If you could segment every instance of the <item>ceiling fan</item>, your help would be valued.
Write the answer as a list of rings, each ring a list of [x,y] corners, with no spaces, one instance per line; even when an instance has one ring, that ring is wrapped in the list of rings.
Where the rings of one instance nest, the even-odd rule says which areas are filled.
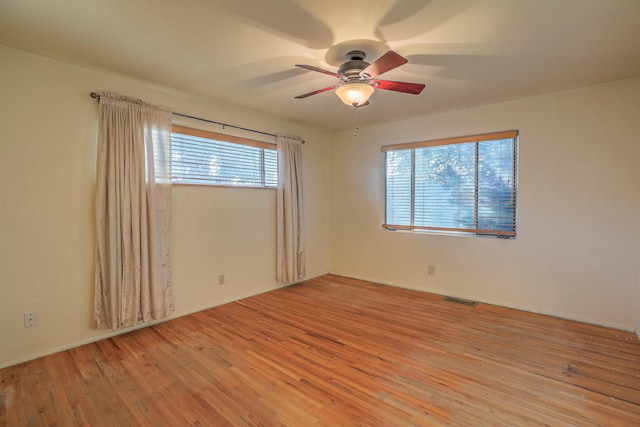
[[[393,51],[388,51],[372,63],[365,62],[366,56],[365,52],[358,50],[351,50],[346,55],[347,61],[340,66],[337,73],[313,66],[296,64],[297,67],[330,75],[338,78],[339,82],[334,85],[295,97],[297,100],[334,89],[337,96],[346,104],[355,108],[368,105],[369,98],[374,92],[376,88],[411,94],[420,94],[424,88],[424,84],[401,82],[377,79],[376,77],[409,62],[405,58]]]

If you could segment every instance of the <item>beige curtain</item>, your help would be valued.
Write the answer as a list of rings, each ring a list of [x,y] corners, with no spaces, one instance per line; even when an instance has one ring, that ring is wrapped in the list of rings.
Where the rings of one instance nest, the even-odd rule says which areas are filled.
[[[152,106],[138,100],[107,92],[100,93],[97,169],[96,206],[96,231],[94,317],[94,327],[117,329],[167,317],[174,311],[172,285],[170,242],[171,215],[170,158],[171,112],[163,108]]]
[[[300,141],[278,134],[277,141],[278,164],[277,203],[277,258],[276,277],[279,282],[291,283],[303,279],[306,273],[305,268],[305,236],[304,229],[301,158],[302,153]]]

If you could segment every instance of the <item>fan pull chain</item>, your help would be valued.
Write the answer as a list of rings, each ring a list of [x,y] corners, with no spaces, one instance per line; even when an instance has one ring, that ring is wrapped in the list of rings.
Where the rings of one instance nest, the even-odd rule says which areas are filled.
[[[359,128],[357,124],[357,113],[358,107],[355,103],[353,106],[354,110],[354,137],[356,137],[358,132]]]

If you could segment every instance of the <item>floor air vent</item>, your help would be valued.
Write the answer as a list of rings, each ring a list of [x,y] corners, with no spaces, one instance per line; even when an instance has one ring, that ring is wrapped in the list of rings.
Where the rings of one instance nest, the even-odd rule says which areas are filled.
[[[444,299],[444,301],[473,307],[477,306],[478,302],[454,297],[446,296]]]

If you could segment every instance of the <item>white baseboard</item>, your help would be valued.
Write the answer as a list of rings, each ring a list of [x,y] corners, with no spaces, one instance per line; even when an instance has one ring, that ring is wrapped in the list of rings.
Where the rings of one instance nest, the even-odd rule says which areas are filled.
[[[329,273],[323,273],[308,277],[301,281],[289,284],[277,284],[272,288],[253,293],[249,293],[226,299],[219,301],[212,305],[207,305],[184,312],[176,313],[165,319],[143,323],[125,329],[121,329],[114,331],[108,331],[62,345],[36,351],[30,354],[0,362],[0,369],[16,365],[81,346],[120,335],[168,321],[202,311],[264,293],[283,288],[308,280],[328,274]]]
[[[444,295],[478,302],[532,313],[541,314],[552,317],[615,329],[627,332],[634,332],[632,328],[627,325],[623,325],[610,323],[595,323],[586,319],[574,317],[561,312],[547,309],[543,307],[531,307],[508,303],[504,301],[495,300],[491,300],[474,295],[462,294],[455,292],[447,292],[442,289],[435,289],[428,286],[415,286],[383,280],[377,278],[356,276],[337,272],[332,272],[329,274],[360,280],[391,286],[420,291],[438,295]],[[635,332],[640,340],[640,327]]]

